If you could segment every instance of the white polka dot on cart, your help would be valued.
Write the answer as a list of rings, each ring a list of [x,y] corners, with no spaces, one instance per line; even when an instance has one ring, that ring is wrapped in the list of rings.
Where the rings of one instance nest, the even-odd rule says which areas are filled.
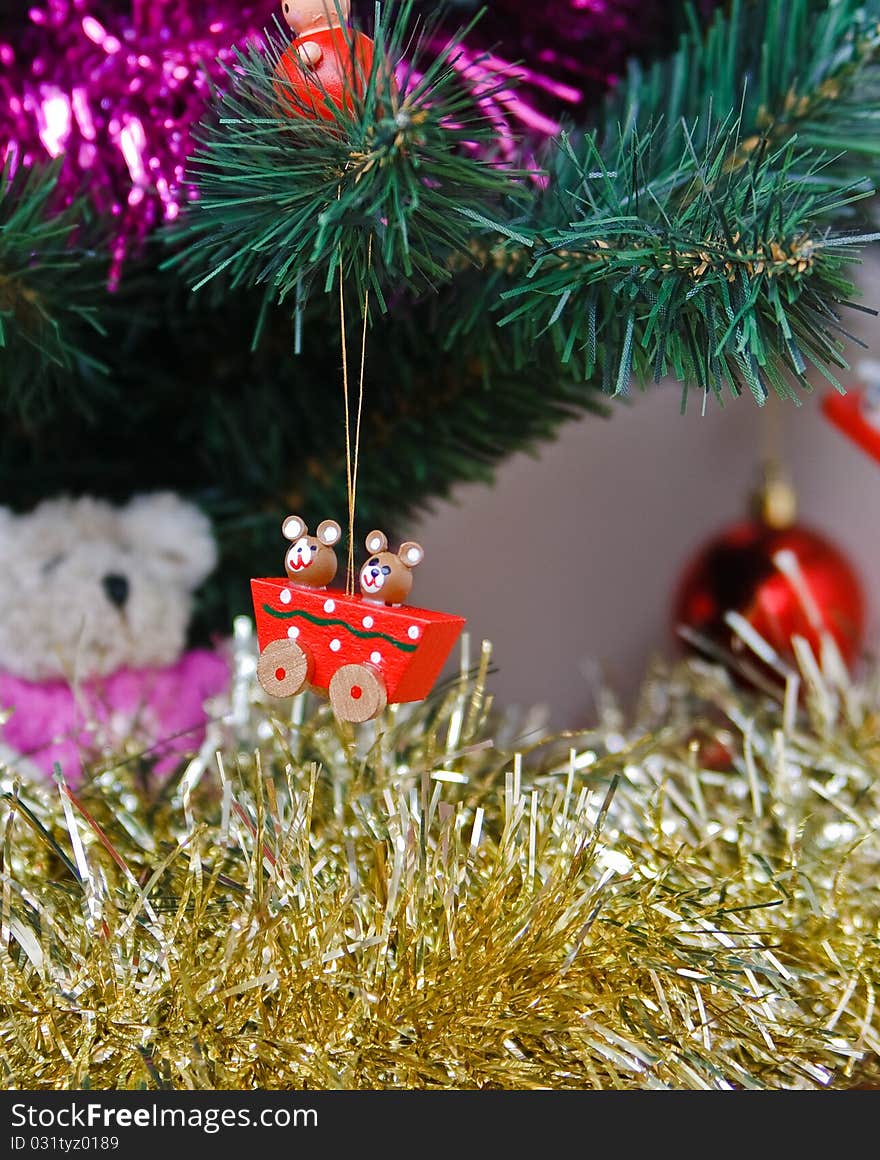
[[[365,616],[362,622],[363,626],[368,629],[372,628],[375,622],[373,616]]]
[[[408,628],[408,635],[410,639],[415,640],[419,638],[420,632],[418,626],[413,625]]]
[[[300,635],[300,631],[299,627],[295,626],[291,626],[288,630],[287,634],[290,639],[296,639]]]
[[[379,664],[382,659],[381,655],[378,651],[374,651],[370,657],[371,662],[375,664]]]
[[[324,605],[324,611],[328,613],[334,612],[336,608],[336,604],[334,600],[328,599]]]
[[[340,640],[334,638],[330,642],[329,646],[332,652],[339,652],[342,646]]]
[[[280,599],[281,603],[285,604],[289,604],[292,599],[292,592],[288,589],[283,589],[280,594]]]

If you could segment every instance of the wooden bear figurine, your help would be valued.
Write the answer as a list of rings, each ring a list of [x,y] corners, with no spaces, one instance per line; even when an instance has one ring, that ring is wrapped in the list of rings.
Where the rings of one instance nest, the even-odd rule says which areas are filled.
[[[324,588],[334,579],[337,569],[337,560],[334,546],[341,538],[341,526],[333,520],[325,520],[318,526],[315,536],[309,536],[307,526],[300,516],[290,515],[282,522],[283,535],[292,542],[285,558],[285,565],[288,578],[296,583],[315,588]]]
[[[424,560],[424,549],[416,542],[404,542],[396,555],[388,550],[388,540],[380,530],[373,530],[366,538],[366,546],[370,556],[360,571],[361,594],[366,598],[377,602],[395,605],[403,603],[409,594],[413,582],[412,569]]]

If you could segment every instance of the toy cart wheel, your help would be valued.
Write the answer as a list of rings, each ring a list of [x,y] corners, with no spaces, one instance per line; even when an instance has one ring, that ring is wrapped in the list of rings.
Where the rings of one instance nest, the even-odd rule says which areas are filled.
[[[331,705],[335,714],[340,720],[356,723],[362,723],[377,717],[387,705],[387,695],[385,685],[380,673],[368,665],[348,664],[338,669],[331,679],[329,686],[329,693]]]
[[[290,639],[271,641],[262,651],[258,659],[257,670],[258,679],[265,692],[274,697],[281,698],[292,696],[300,691],[308,681],[310,664],[307,654]]]

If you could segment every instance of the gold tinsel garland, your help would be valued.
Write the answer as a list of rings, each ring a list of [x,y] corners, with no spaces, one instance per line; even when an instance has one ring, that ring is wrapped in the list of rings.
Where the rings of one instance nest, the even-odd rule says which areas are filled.
[[[628,725],[606,699],[594,731],[556,738],[493,711],[487,692],[489,652],[420,707],[397,707],[357,733],[338,724],[317,696],[269,703],[258,687],[248,621],[237,624],[236,678],[200,753],[176,780],[152,784],[138,755],[113,754],[79,786],[18,784],[7,769],[0,825],[3,865],[0,929],[0,1060],[6,1089],[376,1089],[388,1088],[781,1089],[839,1088],[880,1084],[878,987],[880,695],[874,678],[852,683],[838,665],[805,664],[801,694],[793,677],[779,697],[742,689],[725,669],[694,660],[651,672],[636,721]]]

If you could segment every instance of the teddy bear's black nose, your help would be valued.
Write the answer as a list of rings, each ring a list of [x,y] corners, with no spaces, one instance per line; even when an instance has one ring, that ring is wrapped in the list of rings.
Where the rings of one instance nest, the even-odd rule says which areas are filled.
[[[130,586],[128,580],[124,575],[116,574],[106,574],[102,580],[102,585],[110,601],[117,607],[121,609],[128,599]]]

